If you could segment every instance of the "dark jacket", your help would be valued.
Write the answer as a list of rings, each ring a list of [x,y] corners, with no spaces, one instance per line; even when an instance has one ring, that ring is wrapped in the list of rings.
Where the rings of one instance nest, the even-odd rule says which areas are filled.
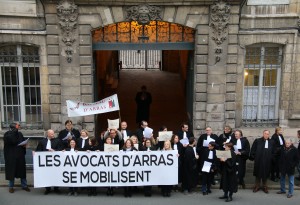
[[[57,138],[61,140],[64,147],[65,148],[67,148],[69,143],[69,140],[62,140],[68,135],[69,131],[66,129],[62,130],[59,133]],[[76,140],[75,141],[80,138],[80,132],[76,129],[73,128],[70,133],[71,133],[72,139]]]
[[[231,158],[228,159],[224,162],[220,162],[221,166],[221,172],[222,176],[221,177],[220,188],[223,189],[224,192],[237,192],[238,187],[237,184],[237,175],[236,159],[236,155],[232,149],[231,152]]]
[[[61,140],[57,139],[58,138],[54,138],[50,140],[51,142],[51,149],[52,149],[56,151],[60,151],[64,149],[63,144],[62,146]],[[49,151],[46,148],[48,140],[48,138],[42,138],[44,139],[40,140],[37,146],[36,151]]]
[[[299,161],[297,150],[292,144],[289,148],[283,147],[281,148],[280,157],[279,169],[281,174],[285,175],[285,174],[289,175],[293,175],[295,172],[295,168],[297,165]]]
[[[199,156],[201,156],[202,151],[205,149],[207,149],[207,147],[203,147],[203,143],[205,139],[206,141],[208,136],[207,134],[202,134],[199,138],[197,142],[197,146],[196,150]],[[211,138],[216,141],[217,141],[218,137],[217,135],[213,134],[211,134],[210,137]]]
[[[177,134],[180,140],[184,138],[183,137],[184,132],[181,130],[179,130]],[[186,135],[189,140],[190,137],[194,137],[194,136],[193,132],[189,131],[187,133],[186,131]]]
[[[5,168],[5,172],[6,180],[12,180],[15,178],[26,178],[26,164],[25,160],[26,148],[23,146],[18,146],[18,144],[25,140],[22,133],[20,132],[16,129],[8,131],[4,134],[4,150]]]

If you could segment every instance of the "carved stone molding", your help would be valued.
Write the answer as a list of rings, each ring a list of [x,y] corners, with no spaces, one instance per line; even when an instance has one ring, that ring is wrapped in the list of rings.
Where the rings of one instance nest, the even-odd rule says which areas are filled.
[[[212,6],[211,5],[210,25],[209,25],[212,30],[212,35],[211,37],[213,41],[217,44],[217,48],[215,49],[216,59],[216,63],[220,61],[223,48],[222,50],[221,44],[227,39],[228,31],[228,27],[230,15],[230,5],[228,5],[226,1],[222,0],[216,0]]]
[[[141,5],[128,7],[126,10],[127,13],[126,18],[127,21],[136,21],[141,25],[146,25],[150,23],[150,21],[158,20],[162,20],[161,15],[162,11],[161,7],[155,6],[151,6],[147,4],[143,4]]]
[[[74,50],[73,45],[76,40],[75,35],[75,30],[77,29],[77,25],[78,13],[77,6],[72,2],[67,1],[69,0],[61,0],[57,6],[57,14],[59,18],[59,22],[58,23],[62,31],[62,41],[64,44],[63,50],[66,56],[66,59],[68,63],[72,63],[72,56],[74,52]]]

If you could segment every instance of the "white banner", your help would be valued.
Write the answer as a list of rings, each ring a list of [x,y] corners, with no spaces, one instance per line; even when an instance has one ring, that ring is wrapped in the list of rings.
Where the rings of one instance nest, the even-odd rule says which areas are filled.
[[[84,187],[91,186],[98,187],[121,186],[133,186],[156,185],[171,185],[178,184],[178,163],[177,150],[171,151],[147,151],[143,152],[139,151],[124,152],[120,151],[116,152],[72,152],[68,151],[62,152],[35,152],[34,157],[34,187],[47,187],[51,186],[68,187]]]
[[[68,100],[66,101],[67,103],[68,117],[73,117],[90,115],[102,113],[105,113],[119,110],[119,105],[118,101],[117,94],[115,94],[102,100],[94,103],[89,103],[79,102]]]

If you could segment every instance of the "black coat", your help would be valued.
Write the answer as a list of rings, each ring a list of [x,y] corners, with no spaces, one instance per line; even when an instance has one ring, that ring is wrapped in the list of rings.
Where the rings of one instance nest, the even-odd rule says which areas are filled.
[[[238,175],[241,177],[245,177],[246,171],[246,161],[249,157],[250,149],[250,144],[247,138],[246,137],[242,137],[241,139],[240,137],[241,143],[241,149],[238,149],[238,151],[242,154],[240,155],[236,155],[236,159],[238,166]],[[238,139],[234,138],[231,141],[235,147],[236,143],[237,145],[237,140]]]
[[[139,142],[143,142],[144,138],[144,135],[143,134],[144,128],[141,127],[137,129],[135,133],[135,134],[137,137]]]
[[[203,151],[203,150],[207,149],[207,147],[203,147],[203,144],[204,140],[207,140],[207,134],[202,134],[199,138],[197,142],[197,146],[196,150],[199,156],[201,156],[201,155]],[[211,134],[210,137],[211,138],[215,140],[215,142],[217,141],[218,137],[217,135],[213,134]]]
[[[178,182],[180,183],[182,182],[183,174],[183,166],[184,154],[185,150],[183,146],[179,141],[177,144],[177,148],[179,156],[178,161]],[[171,143],[171,146],[174,151],[174,143]]]
[[[274,144],[273,140],[269,139],[268,146],[268,148],[265,148],[265,140],[262,136],[261,138],[255,139],[251,148],[250,153],[249,159],[254,161],[254,166],[253,175],[257,177],[258,178],[265,180],[269,177],[271,164],[274,159],[275,152],[274,151]]]
[[[232,132],[228,133],[224,133],[220,135],[219,136],[217,140],[216,141],[218,147],[215,148],[219,150],[224,150],[224,144],[223,146],[224,142],[225,142],[229,139],[231,139],[231,140],[235,138],[234,135],[234,133],[230,133]]]
[[[150,105],[152,102],[152,97],[150,93],[148,92],[138,92],[136,95],[135,102],[136,100],[137,108],[136,119],[136,123],[139,123],[144,120],[148,122],[149,121]]]
[[[279,158],[280,156],[282,147],[286,146],[285,145],[285,141],[283,136],[281,135],[273,134],[271,138],[274,142],[274,150],[275,148],[274,152],[276,153],[274,153],[276,158]],[[283,143],[284,144],[280,145],[280,141],[279,139],[280,137]]]
[[[231,151],[231,158],[228,159],[224,162],[220,162],[221,166],[221,177],[220,188],[223,189],[224,192],[237,192],[238,186],[237,186],[236,163],[236,155],[232,149]]]
[[[197,160],[192,146],[187,146],[185,150],[183,164],[183,185],[184,189],[189,190],[193,188],[197,185],[197,177],[198,173],[197,166]]]
[[[51,142],[51,149],[52,149],[56,151],[60,151],[64,149],[64,147],[61,142],[62,141],[56,138],[54,138],[50,140]],[[48,140],[48,138],[42,138],[44,139],[40,140],[37,146],[36,151],[49,151],[46,148]]]
[[[59,133],[57,138],[61,140],[64,147],[65,148],[69,147],[68,146],[69,140],[62,140],[68,135],[69,131],[66,129],[62,130]],[[78,130],[73,128],[70,133],[71,133],[72,139],[76,140],[75,141],[80,138],[81,135],[79,131]]]
[[[284,175],[286,174],[290,176],[290,175],[294,175],[295,171],[295,167],[296,167],[299,161],[297,150],[292,144],[289,148],[282,147],[281,149],[280,156],[280,160],[279,167],[280,173]]]
[[[179,130],[177,134],[180,140],[184,138],[183,137],[184,132],[181,130]],[[186,131],[186,135],[189,140],[190,137],[194,137],[194,136],[193,132],[189,131],[187,133]]]
[[[213,150],[205,149],[200,157],[200,161],[199,166],[200,172],[202,169],[205,161],[210,162],[212,163],[211,168],[211,170],[215,170],[212,172],[215,172],[218,168],[217,163],[218,165],[217,160],[216,151],[214,148]],[[214,152],[213,153],[213,158],[211,159],[208,158],[209,156],[210,151]]]
[[[84,140],[83,138],[78,138],[80,139],[77,139],[76,143],[76,147],[77,147],[81,150],[87,150],[87,147],[89,147],[89,139],[88,138]],[[82,148],[83,141],[86,141],[84,143],[84,147]]]
[[[19,143],[25,140],[22,133],[20,131],[19,133],[17,129],[13,129],[15,130],[7,131],[4,135],[4,150],[5,168],[5,172],[6,180],[12,180],[15,178],[26,178],[26,164],[25,160],[26,148],[23,146],[18,146]]]

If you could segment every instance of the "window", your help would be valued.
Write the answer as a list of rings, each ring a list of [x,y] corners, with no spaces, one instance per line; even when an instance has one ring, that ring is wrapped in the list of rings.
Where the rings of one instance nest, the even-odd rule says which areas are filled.
[[[1,115],[2,127],[8,127],[11,122],[15,121],[19,121],[24,128],[42,128],[41,99],[40,80],[39,59],[38,48],[33,46],[21,45],[0,46],[0,82],[1,90],[0,88]]]
[[[250,47],[246,48],[245,66],[244,75],[244,94],[243,117],[243,122],[245,126],[251,125],[260,126],[267,126],[274,125],[278,124],[278,113],[280,78],[281,69],[282,53],[282,48],[277,46],[271,45],[267,45],[263,46],[258,46]]]

